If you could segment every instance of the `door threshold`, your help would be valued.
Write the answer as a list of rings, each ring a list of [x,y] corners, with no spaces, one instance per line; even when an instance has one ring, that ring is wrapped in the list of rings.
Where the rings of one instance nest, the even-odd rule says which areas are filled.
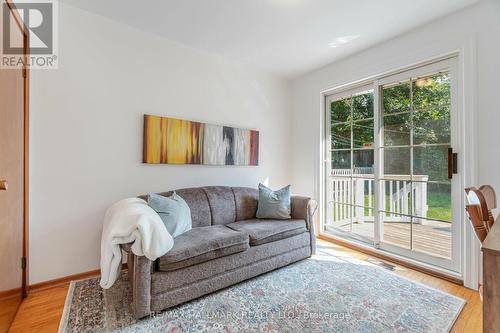
[[[445,269],[411,259],[383,250],[372,247],[353,240],[344,239],[330,234],[320,233],[317,238],[346,247],[387,261],[392,262],[398,265],[412,269],[432,276],[440,278],[459,285],[463,286],[463,278],[461,274]]]

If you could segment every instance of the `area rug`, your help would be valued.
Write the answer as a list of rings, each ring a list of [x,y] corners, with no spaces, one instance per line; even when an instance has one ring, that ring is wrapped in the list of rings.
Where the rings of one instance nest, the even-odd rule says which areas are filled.
[[[123,274],[113,287],[104,291],[100,288],[98,278],[71,282],[59,332],[260,332],[448,332],[465,304],[464,300],[404,278],[369,263],[319,252],[319,254],[307,259],[165,311],[136,321],[131,315],[129,304],[131,298],[127,274]]]

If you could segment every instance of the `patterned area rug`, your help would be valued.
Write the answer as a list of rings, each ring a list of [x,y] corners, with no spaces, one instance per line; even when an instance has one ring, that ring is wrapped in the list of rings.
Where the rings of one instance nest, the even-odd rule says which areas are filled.
[[[137,321],[131,315],[129,307],[130,295],[128,279],[126,274],[110,289],[104,291],[100,288],[98,278],[71,282],[59,332],[280,332],[448,332],[465,304],[464,300],[404,278],[366,262],[336,256],[320,251],[315,257],[288,266],[168,310]]]

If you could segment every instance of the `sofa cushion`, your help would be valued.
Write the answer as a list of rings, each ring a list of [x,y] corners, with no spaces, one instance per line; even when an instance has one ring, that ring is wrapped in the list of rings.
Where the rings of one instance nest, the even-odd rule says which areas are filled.
[[[192,221],[192,227],[211,226],[211,211],[207,197],[207,196],[204,190],[200,188],[185,188],[183,189],[179,189],[175,191],[178,195],[184,199],[190,209]],[[163,196],[171,196],[173,193],[173,191],[167,191],[169,192],[156,193]],[[143,195],[138,197],[147,201],[147,195]]]
[[[250,238],[250,245],[254,246],[263,244],[283,239],[306,232],[306,225],[305,220],[300,219],[284,220],[249,219],[228,224],[227,227],[240,232],[248,234]]]
[[[219,275],[223,275],[227,272],[233,271],[245,266],[249,266],[255,263],[261,263],[273,257],[281,257],[291,251],[306,247],[310,248],[310,234],[307,232],[295,236],[258,246],[251,246],[248,250],[201,263],[197,265],[190,266],[185,268],[172,271],[157,271],[152,276],[152,294],[158,294],[192,284],[194,285],[198,282]]]
[[[186,267],[206,261],[246,250],[249,246],[248,234],[236,231],[225,226],[218,225],[212,226],[194,228],[187,232],[175,238],[174,245],[172,249],[166,254],[159,258],[159,267],[160,271],[170,271]]]
[[[231,223],[235,221],[236,216],[236,212],[234,196],[233,192],[231,187],[219,186],[210,186],[208,187],[204,187],[202,188],[205,192],[210,206],[212,225],[218,225]]]
[[[246,220],[249,219],[256,218],[256,214],[258,202],[258,190],[254,188],[240,187],[233,187],[232,189],[234,194],[236,209],[236,221]]]

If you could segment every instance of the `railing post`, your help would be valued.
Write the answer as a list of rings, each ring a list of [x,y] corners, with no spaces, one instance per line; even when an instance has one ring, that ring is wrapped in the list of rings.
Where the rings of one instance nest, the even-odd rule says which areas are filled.
[[[414,195],[415,205],[414,203],[415,209],[415,215],[418,216],[423,216],[422,213],[423,213],[422,206],[422,198],[421,200],[422,194],[422,183],[420,182],[415,182],[414,185],[415,190],[414,191]],[[414,220],[417,223],[422,224],[422,219],[418,218]]]
[[[427,217],[427,212],[428,208],[427,201],[427,181],[428,177],[423,176],[420,182],[415,182],[415,197],[414,195],[415,203],[415,215],[416,215],[423,218],[417,218],[415,222],[425,225],[427,221],[424,218]]]
[[[408,206],[408,195],[409,193],[408,188],[409,182],[404,181],[401,183],[403,183],[401,191],[401,212],[406,215],[410,214],[409,213]]]
[[[421,197],[422,215],[420,216],[427,217],[428,206],[427,203],[427,183],[428,177],[426,176],[422,179],[423,181],[421,187]],[[421,221],[422,226],[423,225],[425,225],[427,220],[423,219]]]
[[[327,193],[326,206],[326,225],[330,224],[334,222],[334,201],[333,203],[334,197],[334,182],[335,180],[330,175],[327,179],[327,190],[326,195]]]
[[[356,207],[355,208],[355,212],[356,222],[359,223],[364,223],[365,219],[364,212],[364,179],[356,179],[355,182],[355,203]]]

